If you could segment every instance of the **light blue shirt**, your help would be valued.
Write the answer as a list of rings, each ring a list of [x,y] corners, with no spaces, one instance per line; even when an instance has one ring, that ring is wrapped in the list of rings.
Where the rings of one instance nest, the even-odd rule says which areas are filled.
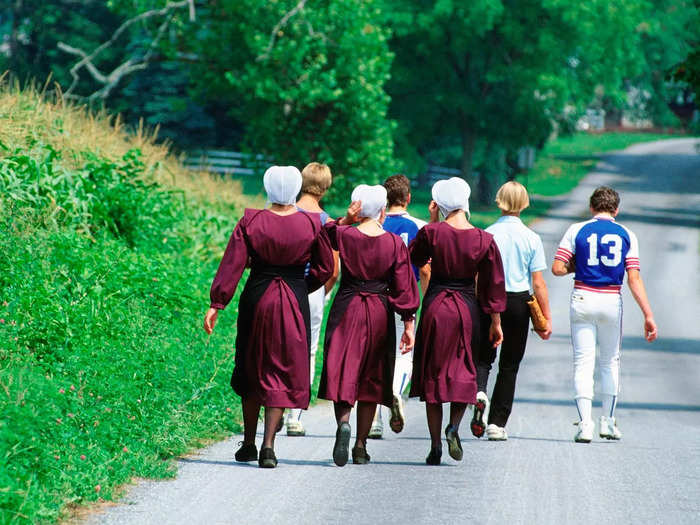
[[[536,233],[523,224],[519,217],[503,215],[493,224],[485,230],[493,235],[502,257],[504,267],[506,291],[511,292],[529,291],[531,287],[531,273],[545,270],[547,266],[542,241]]]

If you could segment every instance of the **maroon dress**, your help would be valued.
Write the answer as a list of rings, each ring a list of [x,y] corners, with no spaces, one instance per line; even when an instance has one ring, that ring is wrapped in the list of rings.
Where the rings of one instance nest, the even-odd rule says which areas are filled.
[[[319,397],[337,402],[346,402],[353,405],[357,400],[391,405],[395,354],[395,311],[404,320],[412,319],[419,305],[419,296],[407,249],[400,237],[388,232],[371,238],[352,226],[340,226],[334,221],[325,225],[333,248],[339,252],[341,267],[340,286],[330,311],[326,329],[323,369],[319,391]]]
[[[476,339],[479,335],[479,314],[474,290],[477,274],[479,303],[484,313],[504,312],[506,304],[505,282],[501,256],[492,235],[478,228],[459,230],[444,222],[428,224],[419,231],[409,248],[413,264],[419,267],[431,260],[431,280],[424,299],[413,358],[413,371],[410,395],[430,403],[459,402],[474,404],[477,398],[476,371],[472,355],[472,348],[478,348]]]
[[[308,293],[317,289],[332,275],[334,262],[329,240],[319,221],[303,212],[280,216],[268,210],[246,209],[231,237],[211,288],[211,307],[223,310],[233,296],[244,269],[248,263],[252,269],[239,301],[236,343],[235,365],[231,381],[232,388],[242,397],[257,400],[262,406],[292,408],[307,408],[310,400],[310,337]]]

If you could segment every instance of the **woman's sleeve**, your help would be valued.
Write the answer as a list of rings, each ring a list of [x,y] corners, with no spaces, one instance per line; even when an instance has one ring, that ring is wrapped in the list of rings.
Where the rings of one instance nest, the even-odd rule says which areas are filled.
[[[420,299],[415,276],[410,261],[408,249],[400,238],[397,238],[395,243],[397,247],[397,257],[394,266],[394,273],[390,285],[390,295],[389,300],[395,312],[399,314],[404,322],[405,321],[413,318],[420,304]]]
[[[422,267],[430,261],[431,257],[431,249],[430,244],[425,227],[422,227],[417,233],[415,238],[411,242],[409,246],[410,258],[411,262],[417,267]]]
[[[506,305],[506,298],[505,281],[503,265],[500,253],[494,239],[491,237],[489,246],[485,254],[480,261],[478,267],[478,295],[480,305],[483,311],[488,314],[504,312]]]
[[[306,278],[309,294],[324,285],[333,274],[335,262],[329,237],[324,228],[321,228],[312,247],[309,272]]]
[[[325,223],[323,227],[325,231],[330,242],[331,248],[335,251],[339,251],[338,242],[338,222],[340,219],[332,220]]]
[[[249,255],[247,245],[244,236],[244,228],[243,219],[241,219],[235,228],[231,236],[211,287],[210,292],[211,307],[216,309],[223,310],[231,300],[236,290],[239,281],[246,265]]]

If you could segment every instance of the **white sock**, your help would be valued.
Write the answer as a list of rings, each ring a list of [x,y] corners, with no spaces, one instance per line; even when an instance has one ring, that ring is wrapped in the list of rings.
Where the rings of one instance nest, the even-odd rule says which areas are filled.
[[[580,419],[583,421],[588,421],[592,420],[592,400],[588,398],[576,398],[576,404]]]
[[[614,417],[614,413],[616,405],[617,396],[606,394],[601,394],[603,410],[603,415],[607,417]]]

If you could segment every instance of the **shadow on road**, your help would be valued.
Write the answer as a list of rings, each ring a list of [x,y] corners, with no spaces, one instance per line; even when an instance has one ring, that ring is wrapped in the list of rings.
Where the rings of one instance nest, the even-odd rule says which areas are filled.
[[[642,410],[671,411],[677,411],[700,412],[700,405],[689,405],[660,403],[638,402],[621,402],[617,404],[617,409]],[[546,399],[524,398],[516,398],[514,403],[536,404],[560,406],[574,406],[574,399]],[[594,401],[593,406],[601,406],[601,403]]]

